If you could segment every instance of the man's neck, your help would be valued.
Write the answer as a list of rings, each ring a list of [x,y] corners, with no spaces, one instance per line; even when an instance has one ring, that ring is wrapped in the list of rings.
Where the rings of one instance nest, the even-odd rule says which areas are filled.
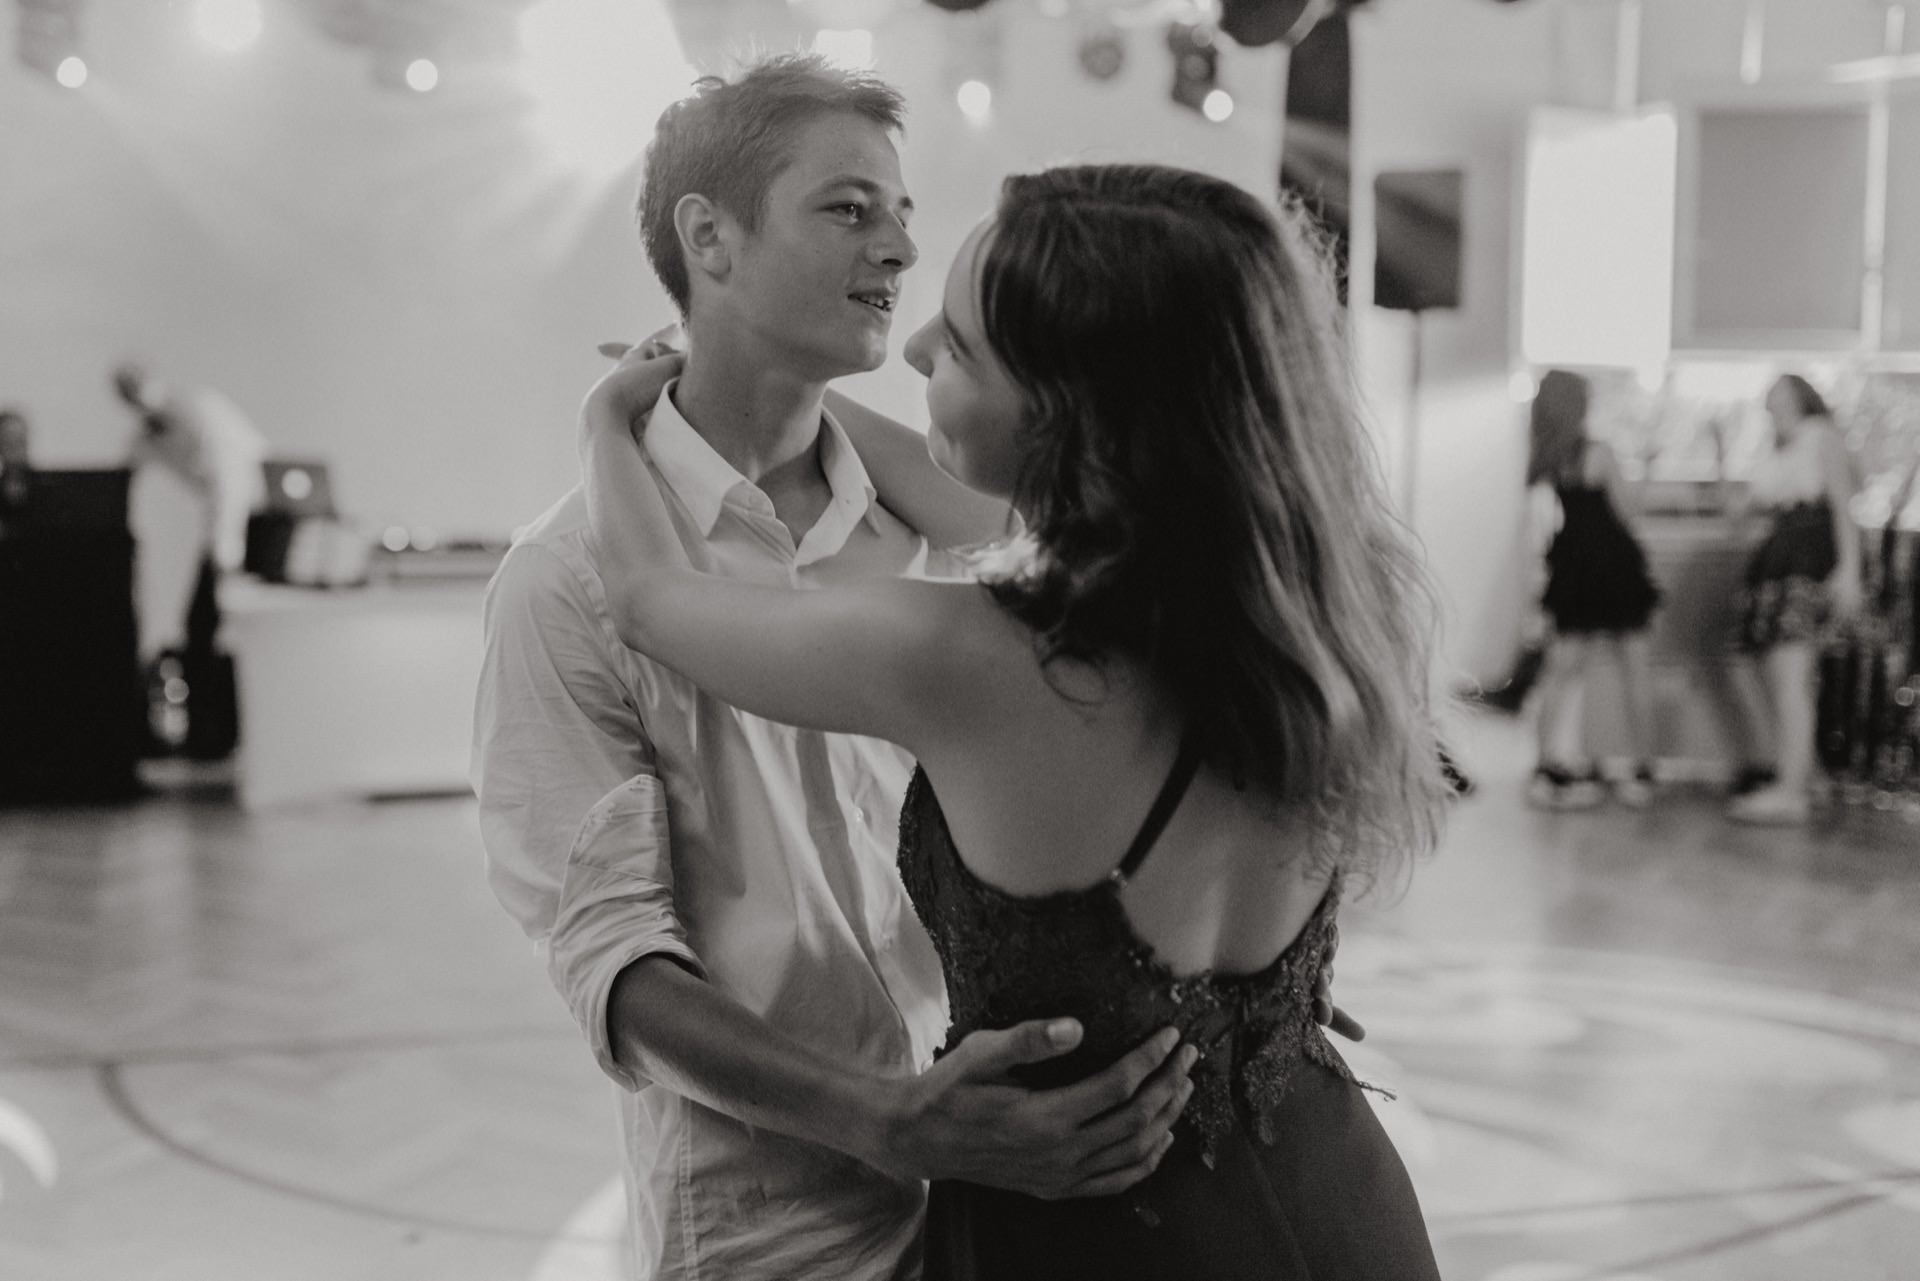
[[[758,485],[772,473],[784,473],[795,464],[814,455],[820,433],[824,382],[813,382],[725,350],[714,350],[703,342],[694,344],[672,396],[676,407],[692,428],[742,476]]]
[[[832,499],[818,451],[825,383],[800,378],[725,342],[703,337],[693,341],[683,372],[672,393],[674,405],[692,428],[740,474],[762,490],[797,548]]]

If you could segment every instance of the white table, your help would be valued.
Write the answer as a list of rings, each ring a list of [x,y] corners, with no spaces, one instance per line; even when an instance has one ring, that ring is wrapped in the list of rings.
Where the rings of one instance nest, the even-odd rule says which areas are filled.
[[[482,656],[481,609],[484,579],[326,590],[274,586],[232,577],[222,584],[223,642],[235,657],[240,720],[237,772],[239,799],[250,809],[318,798],[465,792],[474,694]]]

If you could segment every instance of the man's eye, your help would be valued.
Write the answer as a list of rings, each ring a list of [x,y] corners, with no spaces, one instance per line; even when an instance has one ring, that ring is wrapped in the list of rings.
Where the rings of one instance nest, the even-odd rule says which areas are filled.
[[[864,207],[856,203],[842,203],[830,207],[830,211],[836,213],[850,222],[859,222],[864,216]]]

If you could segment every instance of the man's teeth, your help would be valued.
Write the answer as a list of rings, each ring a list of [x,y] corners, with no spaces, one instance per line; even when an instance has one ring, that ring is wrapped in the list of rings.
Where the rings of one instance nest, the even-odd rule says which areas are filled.
[[[892,298],[881,295],[852,295],[853,299],[889,313],[893,310],[894,302]]]

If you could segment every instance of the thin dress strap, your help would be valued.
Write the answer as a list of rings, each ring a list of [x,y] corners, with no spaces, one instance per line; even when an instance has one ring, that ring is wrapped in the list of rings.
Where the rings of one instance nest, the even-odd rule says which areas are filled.
[[[1152,806],[1121,863],[1109,876],[1115,884],[1122,883],[1138,870],[1182,799],[1197,771],[1201,760],[1199,736],[1189,732],[1183,739],[1180,751]]]

